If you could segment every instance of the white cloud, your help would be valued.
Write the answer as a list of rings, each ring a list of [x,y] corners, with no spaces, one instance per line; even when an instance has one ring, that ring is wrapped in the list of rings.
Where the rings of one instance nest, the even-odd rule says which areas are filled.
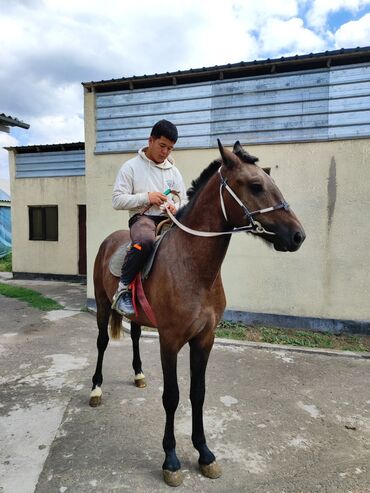
[[[344,9],[358,13],[370,0],[187,0],[180,2],[169,0],[103,0],[0,0],[0,111],[18,118],[31,124],[31,129],[22,131],[11,130],[18,138],[10,145],[43,144],[83,140],[83,91],[81,82],[207,66],[311,52],[340,47],[369,44],[368,15],[355,23],[349,22],[334,32],[327,24],[330,14]],[[7,154],[0,150],[0,176],[7,175]],[[7,146],[12,136],[2,135],[0,142],[5,138]]]
[[[260,32],[261,48],[264,53],[276,56],[280,54],[290,55],[307,53],[324,50],[325,44],[324,40],[311,30],[304,27],[303,20],[299,18],[293,18],[288,20],[269,19],[263,27]]]
[[[356,21],[351,21],[343,25],[334,33],[336,48],[340,48],[344,46],[370,46],[370,14],[366,14],[360,19]]]
[[[7,147],[15,146],[19,145],[19,141],[11,135],[7,133],[0,132],[0,180],[8,181],[9,179],[8,155],[8,151],[2,148]]]
[[[344,10],[351,12],[353,14],[357,12],[362,8],[370,4],[370,0],[313,0],[310,8],[307,14],[307,18],[309,25],[314,26],[319,29],[323,29],[327,22],[327,18],[329,14],[337,12]]]

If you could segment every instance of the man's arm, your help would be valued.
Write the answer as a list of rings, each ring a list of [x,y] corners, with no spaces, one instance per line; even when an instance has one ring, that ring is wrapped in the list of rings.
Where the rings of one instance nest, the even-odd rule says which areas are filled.
[[[114,209],[119,210],[126,210],[139,208],[149,205],[148,192],[134,193],[133,176],[132,168],[124,164],[119,171],[114,186],[112,196],[112,204]]]

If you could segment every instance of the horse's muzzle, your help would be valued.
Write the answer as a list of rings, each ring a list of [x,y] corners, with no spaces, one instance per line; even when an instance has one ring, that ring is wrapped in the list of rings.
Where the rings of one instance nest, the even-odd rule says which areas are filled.
[[[274,242],[273,242],[275,250],[283,252],[293,252],[298,250],[304,241],[306,237],[305,233],[303,229],[299,229],[294,231],[290,234],[283,238],[279,236],[276,237]]]

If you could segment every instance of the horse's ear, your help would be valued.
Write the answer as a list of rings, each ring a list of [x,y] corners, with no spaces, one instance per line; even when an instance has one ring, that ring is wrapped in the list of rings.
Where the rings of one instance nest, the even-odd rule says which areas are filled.
[[[225,166],[231,169],[234,166],[235,162],[233,158],[233,156],[231,152],[224,148],[219,139],[217,139],[219,149],[223,162]]]
[[[241,146],[239,139],[238,141],[236,141],[233,147],[233,152],[236,154],[241,151],[243,150]]]

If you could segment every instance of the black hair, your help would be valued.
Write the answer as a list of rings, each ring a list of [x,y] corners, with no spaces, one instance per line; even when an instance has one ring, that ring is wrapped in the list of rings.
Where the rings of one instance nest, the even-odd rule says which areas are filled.
[[[177,143],[176,142],[178,138],[178,132],[176,126],[168,120],[163,119],[159,121],[153,126],[151,133],[151,137],[158,138],[162,137],[162,136],[175,143]]]

